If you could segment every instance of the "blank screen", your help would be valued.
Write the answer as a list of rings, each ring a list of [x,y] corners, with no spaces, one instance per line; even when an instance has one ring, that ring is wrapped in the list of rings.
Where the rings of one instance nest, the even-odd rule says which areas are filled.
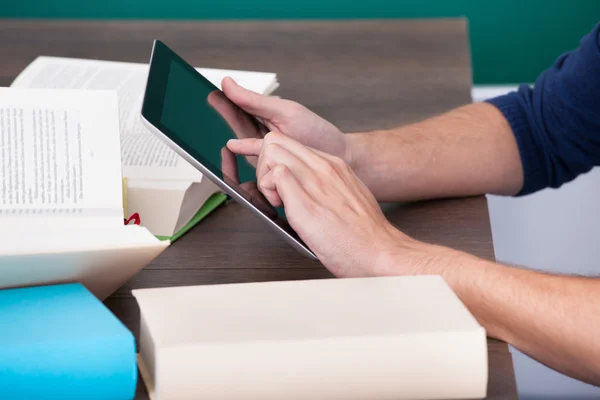
[[[221,178],[226,171],[221,171],[222,165],[221,152],[229,139],[241,137],[263,137],[256,122],[228,100],[220,90],[216,90],[208,84],[192,75],[177,62],[172,60],[169,72],[161,117],[162,124],[174,132],[181,141],[185,142],[188,148],[196,149],[202,154],[204,163],[211,167],[211,171]],[[255,169],[242,157],[237,157],[239,178],[242,182],[256,180]],[[231,117],[229,123],[217,110]],[[238,134],[233,130],[232,125],[238,129]],[[236,177],[226,176],[232,179]]]

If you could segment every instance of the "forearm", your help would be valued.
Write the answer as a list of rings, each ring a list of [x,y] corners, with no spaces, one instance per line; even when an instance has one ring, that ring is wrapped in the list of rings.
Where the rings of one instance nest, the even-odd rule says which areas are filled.
[[[417,123],[391,130],[349,134],[349,163],[358,175],[380,201],[405,201],[432,198],[465,196],[489,193],[512,195],[519,191],[523,183],[523,172],[518,149],[510,127],[503,115],[493,105],[483,103],[468,105],[439,116]]]
[[[600,279],[552,275],[500,265],[449,249],[441,249],[441,257],[432,259],[424,265],[419,273],[442,275],[473,314],[485,328],[489,336],[508,342],[520,350],[548,366],[573,377],[600,386],[600,293]]]

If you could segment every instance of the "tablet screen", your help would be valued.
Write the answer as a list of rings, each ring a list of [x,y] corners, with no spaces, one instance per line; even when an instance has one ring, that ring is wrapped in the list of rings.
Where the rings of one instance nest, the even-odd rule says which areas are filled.
[[[179,146],[252,204],[275,221],[280,219],[285,215],[282,208],[274,208],[258,190],[256,184],[256,158],[235,155],[225,147],[228,140],[234,138],[262,138],[268,131],[263,125],[229,100],[220,90],[162,43],[157,41],[155,45],[142,113],[145,118]],[[296,238],[298,237],[285,223],[282,227]]]

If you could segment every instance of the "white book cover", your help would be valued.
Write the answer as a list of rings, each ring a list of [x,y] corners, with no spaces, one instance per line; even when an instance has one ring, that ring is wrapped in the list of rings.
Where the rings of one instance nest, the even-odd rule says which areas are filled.
[[[229,399],[293,400],[316,399],[324,400],[481,399],[487,395],[488,367],[486,333],[443,279],[438,276],[336,279],[195,286],[134,290],[133,294],[140,306],[141,316],[139,366],[152,400]]]

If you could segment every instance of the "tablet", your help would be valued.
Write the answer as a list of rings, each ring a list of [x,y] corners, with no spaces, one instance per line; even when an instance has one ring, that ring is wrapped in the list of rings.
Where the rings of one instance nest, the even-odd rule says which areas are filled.
[[[291,245],[306,256],[316,260],[316,256],[303,242],[288,224],[283,208],[274,208],[256,187],[256,157],[246,157],[233,154],[226,146],[228,140],[234,138],[262,138],[269,131],[253,117],[234,104],[215,86],[159,40],[155,40],[152,50],[149,73],[142,106],[142,121],[151,132],[235,200],[253,212]]]

